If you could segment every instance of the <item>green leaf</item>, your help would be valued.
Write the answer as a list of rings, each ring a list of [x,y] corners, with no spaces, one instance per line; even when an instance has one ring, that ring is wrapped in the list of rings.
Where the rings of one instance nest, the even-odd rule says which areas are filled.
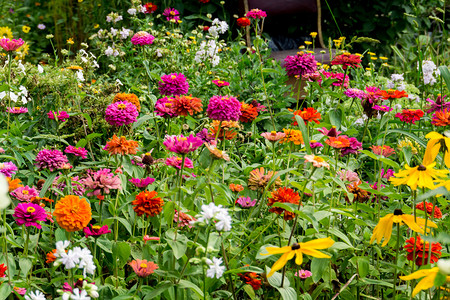
[[[367,284],[380,285],[388,287],[393,288],[393,284],[385,281],[373,279],[365,278],[361,278],[360,281]]]
[[[65,230],[61,229],[62,228],[57,228],[55,232],[55,236],[56,242],[60,241],[64,241],[67,240],[66,234]]]
[[[155,118],[151,115],[144,115],[144,116],[139,118],[134,124],[133,122],[132,128],[135,129],[142,125],[142,124],[148,120],[153,119],[151,118]]]
[[[88,135],[87,134],[86,138],[88,141],[93,139],[97,137],[100,137],[104,134],[96,133],[92,133]]]
[[[92,120],[90,116],[86,113],[82,113],[83,117],[87,120],[88,124],[90,130],[93,130],[92,124]]]
[[[358,273],[360,278],[364,278],[369,272],[369,261],[368,257],[359,257],[357,258],[358,268]]]
[[[445,284],[446,282],[446,275],[445,275],[440,272],[438,272],[435,278],[434,282],[434,286],[439,287]]]
[[[317,283],[325,274],[323,273],[328,273],[329,259],[325,258],[313,258],[311,264],[311,268],[312,278],[314,282],[315,283]]]
[[[53,182],[57,174],[56,172],[51,174],[50,174],[45,181],[45,182],[39,194],[39,197],[44,197],[48,189]]]
[[[307,153],[307,154],[311,154],[310,141],[307,128],[306,127],[304,123],[304,121],[300,116],[296,115],[295,114],[295,118],[297,122],[303,137],[304,143]]]
[[[175,241],[175,234],[173,229],[165,232],[166,240],[167,242],[172,249],[174,255],[176,259],[179,259],[184,256],[187,249],[187,245],[188,239],[182,234],[178,233]]]
[[[19,260],[19,264],[20,268],[23,273],[25,278],[26,278],[28,273],[30,270],[32,266],[32,261],[30,259],[26,258],[20,258]]]
[[[163,281],[158,284],[155,289],[148,293],[146,295],[144,299],[145,300],[153,299],[170,288],[174,286],[175,285],[171,282],[167,281]]]
[[[256,299],[255,291],[254,290],[251,285],[247,284],[243,286],[243,288],[246,293],[252,300]]]
[[[450,93],[450,72],[447,67],[448,66],[444,66],[446,65],[438,67],[438,69],[440,72],[441,77],[443,78],[446,84],[448,90]]]
[[[131,248],[129,244],[125,242],[115,242],[117,243],[113,243],[112,252],[114,259],[120,268],[124,266],[127,262],[131,254]]]
[[[188,288],[195,292],[199,297],[204,297],[204,295],[201,289],[195,284],[189,281],[184,280],[180,280],[178,283],[178,287],[181,288]]]
[[[3,300],[7,299],[13,290],[13,287],[8,284],[8,282],[3,282],[0,286],[0,300]]]
[[[335,235],[341,239],[346,243],[353,248],[353,246],[351,242],[347,236],[345,234],[338,230],[334,228],[332,228],[328,230],[328,232],[334,235]]]
[[[280,272],[275,272],[272,276],[268,278],[268,281],[271,286],[277,288],[281,287],[281,282],[282,276]],[[290,287],[290,283],[289,279],[285,276],[283,286],[285,288]],[[270,272],[270,268],[266,266],[266,274],[269,274]]]
[[[406,63],[406,61],[404,57],[400,51],[397,46],[393,45],[390,46],[396,55],[399,56],[400,59],[405,63]]]
[[[85,147],[87,143],[87,140],[86,139],[83,139],[79,140],[75,146],[75,147],[79,148],[77,147]]]
[[[329,113],[330,123],[334,126],[336,126],[336,130],[340,129],[342,121],[342,111],[340,108],[336,108],[338,109],[330,110]]]
[[[405,135],[409,137],[418,143],[423,147],[426,148],[426,144],[424,140],[420,139],[419,137],[414,134],[403,130],[397,129],[392,129],[388,131],[387,131],[386,135],[390,134],[391,133],[399,133]]]
[[[169,201],[165,203],[163,211],[164,220],[165,220],[167,224],[169,224],[173,223],[175,211],[175,204],[173,201]]]

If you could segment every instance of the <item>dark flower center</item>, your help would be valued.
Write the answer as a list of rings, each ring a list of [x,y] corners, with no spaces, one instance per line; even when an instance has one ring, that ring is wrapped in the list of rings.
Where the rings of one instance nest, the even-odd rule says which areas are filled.
[[[395,209],[394,211],[394,215],[403,215],[403,213],[401,209]]]
[[[298,243],[294,243],[291,247],[292,250],[296,250],[300,249],[300,245]]]
[[[427,168],[423,165],[419,165],[418,168],[419,171],[425,171],[426,169]]]

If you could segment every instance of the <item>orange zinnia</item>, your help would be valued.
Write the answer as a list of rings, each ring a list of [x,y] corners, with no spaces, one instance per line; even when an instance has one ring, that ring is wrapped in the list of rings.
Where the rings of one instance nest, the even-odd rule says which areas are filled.
[[[307,108],[304,108],[303,111],[299,110],[296,111],[295,110],[293,119],[294,121],[292,124],[292,125],[297,126],[298,124],[295,118],[295,115],[297,115],[301,117],[304,121],[306,126],[307,122],[314,122],[317,124],[321,123],[318,121],[321,119],[321,115],[318,111],[311,107]]]
[[[276,203],[288,203],[299,204],[300,198],[299,194],[291,189],[286,187],[282,187],[277,190],[271,193],[272,198],[268,198],[268,206],[272,206]],[[280,215],[284,213],[284,220],[292,220],[295,216],[295,214],[284,209],[279,207],[275,207],[268,210],[271,212],[273,212]]]
[[[13,180],[9,177],[7,177],[7,179],[9,186],[9,192],[11,192],[20,187],[23,187],[22,183],[21,185],[21,180],[19,179],[13,179]]]
[[[436,126],[446,126],[450,125],[450,110],[446,109],[445,110],[437,111],[433,114],[432,120],[431,123]]]
[[[279,143],[286,143],[291,142],[295,144],[296,145],[304,144],[304,142],[301,131],[300,130],[288,129],[283,129],[284,133],[285,133],[285,137],[281,139]]]
[[[118,137],[114,134],[114,136],[108,141],[103,149],[104,150],[108,151],[111,155],[122,154],[120,155],[129,154],[136,154],[137,152],[138,142],[131,140],[127,140],[124,136]]]
[[[55,261],[56,259],[55,255],[54,254],[56,253],[57,249],[53,249],[53,250],[49,252],[46,255],[46,259],[47,257],[46,263],[49,264]]]
[[[112,102],[113,103],[121,101],[125,101],[134,104],[139,112],[140,112],[141,108],[139,99],[135,94],[119,93],[114,98]]]
[[[152,217],[161,213],[164,203],[164,201],[159,197],[155,197],[159,194],[155,191],[144,191],[135,196],[135,200],[131,202],[134,206],[133,208],[137,215],[140,216],[144,214]]]
[[[203,110],[202,106],[202,102],[201,99],[193,97],[192,98],[192,95],[188,96],[175,96],[172,100],[171,102],[172,106],[172,110],[179,116],[187,116],[188,112],[191,117],[194,113],[198,113],[202,111]]]
[[[211,125],[213,126],[208,130],[210,130],[210,134],[215,137],[220,124],[221,128],[218,137],[222,141],[224,137],[224,131],[225,133],[225,139],[230,140],[231,140],[236,137],[237,133],[238,133],[236,129],[239,129],[239,123],[235,121],[222,121],[221,124],[219,120],[214,120]]]
[[[79,231],[80,230],[87,226],[91,219],[92,215],[90,206],[86,199],[73,195],[69,195],[62,198],[56,203],[55,208],[53,215],[56,219],[59,226],[69,232]]]
[[[238,184],[231,183],[229,186],[230,190],[234,192],[239,192],[244,190],[244,187],[242,185]]]
[[[325,141],[328,145],[336,149],[340,149],[342,148],[349,147],[350,146],[350,142],[348,138],[341,136],[337,136],[339,137],[329,137],[329,139]]]
[[[258,116],[258,111],[256,107],[255,107],[251,104],[247,104],[243,102],[241,102],[241,111],[242,115],[240,116],[239,120],[244,123],[251,122]]]
[[[408,95],[405,91],[401,91],[390,89],[386,90],[382,90],[380,91],[383,98],[387,100],[389,99],[393,99],[400,98],[408,97]]]

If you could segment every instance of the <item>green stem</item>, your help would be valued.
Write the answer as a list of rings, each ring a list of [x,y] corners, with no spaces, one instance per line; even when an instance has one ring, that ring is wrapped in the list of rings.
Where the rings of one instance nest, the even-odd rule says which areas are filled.
[[[400,223],[396,223],[397,225],[397,235],[396,248],[394,266],[395,264],[394,272],[394,276],[393,291],[393,295],[392,299],[395,299],[396,295],[397,274],[398,269],[397,264],[399,251],[400,239]]]
[[[11,287],[11,277],[9,265],[9,259],[7,247],[8,243],[7,240],[7,236],[6,231],[7,233],[6,220],[6,209],[4,209],[3,216],[3,229],[4,227],[3,235],[4,243],[5,245],[3,249],[3,254],[5,258],[8,272],[8,282]]]

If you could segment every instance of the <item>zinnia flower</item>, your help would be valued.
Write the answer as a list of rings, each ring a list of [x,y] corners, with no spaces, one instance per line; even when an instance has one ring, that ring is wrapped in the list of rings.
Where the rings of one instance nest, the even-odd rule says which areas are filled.
[[[285,133],[281,132],[272,131],[270,132],[266,132],[261,134],[261,136],[265,138],[271,142],[273,143],[282,139],[285,137]]]
[[[312,273],[310,271],[306,270],[300,270],[296,272],[295,272],[294,276],[296,276],[302,279],[310,278],[308,277],[312,276]]]
[[[251,104],[247,104],[243,102],[241,102],[241,111],[242,115],[240,116],[239,121],[244,123],[251,122],[256,119],[256,118],[258,115],[258,111],[256,107],[255,107]]]
[[[304,142],[302,134],[300,130],[290,129],[283,129],[285,135],[284,138],[281,139],[279,143],[286,143],[291,142],[296,145],[304,144]]]
[[[323,71],[322,73],[328,80],[328,78],[335,79],[334,83],[333,81],[332,84],[333,86],[340,87],[343,85],[344,88],[348,88],[350,79],[348,73],[345,77],[345,82],[344,79],[344,73],[339,73],[329,72]],[[320,83],[323,80],[319,80]],[[343,83],[344,80],[344,85]]]
[[[13,192],[9,193],[20,201],[25,202],[30,202],[33,197],[37,197],[38,196],[38,192],[33,188],[28,187],[30,186],[24,186],[16,188]]]
[[[195,112],[196,113],[202,112],[203,108],[202,107],[202,103],[201,99],[193,97],[192,98],[192,95],[188,96],[176,96],[172,99],[171,104],[171,108],[174,113],[178,116],[187,116],[188,114],[192,116]]]
[[[181,169],[182,162],[182,158],[180,157],[174,156],[166,159],[165,164],[176,168]],[[193,168],[193,164],[192,160],[187,157],[185,157],[184,166],[184,168]]]
[[[225,151],[219,149],[215,146],[210,145],[207,143],[205,143],[205,146],[209,151],[213,159],[223,159],[226,161],[230,161],[230,159],[228,155]]]
[[[153,183],[155,180],[156,179],[149,177],[145,177],[147,178],[138,179],[140,178],[133,178],[129,180],[132,184],[139,188],[145,188],[149,185]]]
[[[446,107],[446,109],[438,111],[436,111],[433,115],[431,122],[433,125],[438,126],[446,126],[450,125],[450,109],[447,109]]]
[[[155,104],[155,113],[159,116],[161,116],[165,118],[169,118],[176,117],[177,115],[173,108],[172,101],[175,100],[171,97],[163,97],[165,98],[158,99]]]
[[[424,234],[425,220],[419,217],[415,217],[412,215],[404,214],[401,209],[395,209],[393,214],[388,214],[380,219],[378,224],[374,229],[370,242],[371,244],[374,240],[379,244],[384,239],[382,246],[383,247],[388,244],[391,237],[393,224],[397,223],[401,225],[405,224],[412,230],[419,233]],[[436,224],[430,221],[427,221],[427,227],[430,227],[437,228]],[[429,228],[427,228],[428,232]]]
[[[361,67],[361,60],[360,56],[348,53],[346,53],[339,55],[335,56],[335,57],[331,63],[331,65],[341,65],[344,70],[348,68],[349,67],[353,68],[357,68]]]
[[[62,169],[67,167],[70,166],[68,162],[68,158],[59,150],[55,149],[54,150],[42,149],[37,155],[35,160],[37,165],[38,169],[48,169],[52,172],[58,169]]]
[[[417,110],[411,109],[405,109],[400,113],[398,113],[394,116],[400,119],[403,122],[411,124],[415,124],[416,121],[420,120],[420,119],[424,114],[424,112],[422,110],[418,109]]]
[[[302,76],[306,74],[314,73],[317,69],[317,62],[313,54],[302,52],[297,52],[296,56],[287,56],[284,61],[284,67],[286,70],[288,76]]]
[[[242,114],[241,109],[241,104],[235,97],[226,95],[227,96],[215,96],[211,97],[208,105],[207,110],[208,117],[214,120],[223,121],[238,121]]]
[[[350,184],[346,186],[348,192],[354,194],[353,203],[358,202],[363,203],[368,201],[369,199],[370,194],[368,191],[364,190],[359,187],[362,183],[361,180],[357,180],[359,181],[355,181]],[[348,202],[350,202],[350,200],[346,195],[344,199]]]
[[[405,281],[418,279],[422,278],[417,284],[413,291],[411,297],[415,297],[420,291],[428,289],[434,286],[435,279],[437,275],[440,271],[439,267],[433,267],[435,268],[427,269],[423,269],[406,276],[402,276],[398,277],[402,280],[406,280]],[[450,282],[450,276],[446,276],[446,282]]]
[[[152,217],[156,215],[160,214],[163,208],[164,202],[160,197],[157,197],[158,193],[155,191],[143,191],[136,195],[135,200],[131,203],[135,206],[133,208],[137,215],[141,216],[145,214],[148,218],[150,216]]]
[[[11,192],[20,187],[23,187],[21,180],[16,178],[17,179],[12,179],[9,177],[7,177],[7,181],[9,186],[9,192]]]
[[[111,155],[115,155],[119,154],[123,155],[128,154],[136,154],[137,152],[138,142],[130,140],[127,140],[124,136],[118,137],[114,134],[114,136],[108,141],[103,149],[104,150],[108,151]]]
[[[57,111],[59,112],[54,111],[50,111],[47,113],[48,117],[48,118],[59,121],[64,122],[70,117],[66,111]]]
[[[241,196],[235,202],[235,204],[240,206],[242,208],[247,208],[254,207],[256,204],[256,200],[257,199],[253,200],[249,197]]]
[[[337,174],[342,181],[356,182],[360,181],[359,177],[357,173],[350,170],[340,170],[342,171],[338,171]]]
[[[21,46],[25,43],[21,38],[17,40],[15,39],[3,38],[1,39],[0,40],[0,45],[6,52],[10,52],[18,50]]]
[[[192,216],[182,212],[175,210],[174,221],[174,222],[178,224],[177,226],[182,228],[187,226],[189,228],[193,228],[193,227],[190,222],[194,222],[198,220]]]
[[[185,154],[194,151],[203,144],[203,141],[195,136],[191,134],[190,136],[186,137],[182,135],[176,136],[177,135],[168,136],[167,134],[163,143],[164,145],[169,151],[180,154]]]
[[[252,190],[263,192],[265,189],[267,185],[272,178],[274,176],[278,173],[273,171],[268,171],[267,175],[266,173],[265,175],[265,171],[263,167],[261,167],[250,172],[250,176],[248,182],[248,188]],[[273,189],[282,185],[281,179],[278,177],[273,183]],[[271,186],[267,188],[270,190]]]
[[[220,88],[220,87],[229,86],[230,84],[230,83],[225,81],[219,80],[212,80],[213,83]]]
[[[12,177],[12,175],[14,175],[18,169],[16,165],[12,162],[6,162],[4,163],[0,163],[0,173],[1,173],[6,177]]]
[[[155,270],[159,268],[158,265],[153,262],[150,261],[137,259],[130,262],[130,266],[132,267],[134,271],[139,277],[144,278],[148,276],[153,273],[154,273]]]
[[[271,198],[268,199],[268,206],[272,206],[276,203],[290,203],[298,205],[300,201],[300,197],[298,193],[289,188],[282,187],[277,190],[271,193]],[[284,214],[284,220],[292,220],[296,214],[279,207],[274,207],[268,210],[279,215]]]
[[[237,135],[237,131],[240,127],[238,122],[234,121],[223,121],[221,122],[217,120],[214,120],[211,125],[209,132],[210,136],[213,137],[213,141],[215,142],[215,139],[216,135],[220,141],[221,140],[225,139],[230,140],[234,139]],[[218,129],[219,131],[219,127],[220,125],[220,130],[218,134],[218,136],[217,133]],[[211,140],[208,144],[213,144]]]
[[[295,263],[300,266],[303,262],[303,254],[318,258],[332,258],[329,256],[317,250],[325,249],[331,247],[335,242],[330,238],[323,238],[310,241],[303,243],[295,243],[291,246],[280,247],[266,247],[266,251],[269,253],[260,253],[260,255],[266,255],[283,254],[274,264],[271,269],[267,277],[271,277],[276,271],[284,267],[287,262],[295,256],[296,256]]]
[[[242,185],[238,184],[231,183],[229,186],[230,190],[234,192],[238,193],[244,190],[244,187]]]
[[[425,100],[430,103],[428,103],[425,108],[427,109],[429,109],[425,112],[429,114],[434,112],[436,111],[440,111],[446,109],[450,109],[450,102],[445,102],[445,97],[447,96],[443,96],[443,97],[439,94],[436,100],[437,101],[434,101],[428,98]]]
[[[31,203],[20,203],[15,207],[13,216],[15,220],[18,225],[24,225],[27,227],[33,226],[37,228],[37,229],[41,229],[43,227],[37,221],[46,221],[47,217],[46,211],[39,205]]]
[[[390,89],[386,90],[381,90],[381,96],[386,100],[393,99],[404,98],[408,97],[408,95],[405,91],[401,91]]]
[[[147,13],[147,14],[155,12],[157,9],[157,5],[156,5],[151,2],[144,4],[145,11],[143,12],[146,13]]]
[[[246,27],[250,25],[251,23],[251,21],[246,17],[242,17],[237,19],[237,25],[240,27]]]
[[[385,157],[388,157],[394,154],[395,154],[395,149],[394,149],[391,147],[386,145],[378,146],[373,145],[373,146],[370,147],[372,151],[375,155],[381,155]]]
[[[330,137],[334,137],[334,138],[338,137],[341,132],[342,134],[342,131],[338,131],[336,130],[336,126],[332,126],[330,130],[329,130],[325,127],[320,128],[316,129],[324,135]]]
[[[408,253],[407,260],[411,261],[415,261],[415,265],[419,266],[423,265],[423,261],[425,264],[432,263],[436,263],[441,256],[441,251],[442,247],[440,243],[431,243],[431,254],[429,263],[428,258],[430,243],[421,239],[418,234],[416,241],[413,236],[410,239],[406,240],[406,244],[404,248]]]
[[[8,107],[7,110],[8,113],[15,114],[23,114],[28,112],[28,109],[25,107]]]
[[[84,232],[86,238],[90,236],[92,236],[95,238],[105,234],[111,233],[111,229],[110,231],[108,225],[98,226],[100,225],[93,225],[95,226],[90,225],[90,228],[88,227],[83,228],[83,232]]]
[[[365,92],[361,90],[354,88],[350,88],[345,91],[344,92],[345,95],[351,98],[360,98],[358,99],[363,100],[365,96]]]
[[[425,203],[426,207],[426,212],[430,217],[433,213],[433,217],[437,219],[443,218],[442,217],[442,213],[438,206],[434,206],[434,215],[433,212],[433,203],[427,202]],[[422,211],[425,211],[423,202],[421,202],[416,205],[416,208]]]
[[[397,173],[393,173],[395,177],[392,177],[389,179],[395,186],[407,184],[412,190],[416,190],[418,186],[420,188],[424,187],[432,190],[436,188],[433,180],[441,178],[446,176],[446,174],[450,172],[447,170],[437,170],[433,167],[437,164],[434,162],[427,165],[422,164],[413,168],[412,168],[405,164],[405,170],[401,170]]]
[[[116,94],[112,102],[114,103],[116,102],[125,101],[131,103],[135,105],[139,113],[141,109],[139,98],[134,94],[132,92],[131,94],[123,93],[119,93],[117,94]]]
[[[129,124],[136,122],[137,118],[139,114],[135,105],[129,102],[125,101],[119,101],[108,105],[108,106],[105,112],[105,119],[110,125],[115,126],[121,126]]]
[[[322,158],[313,154],[309,155],[306,155],[304,156],[305,160],[305,162],[312,163],[314,167],[320,168],[321,167],[325,167],[329,169],[330,167],[330,165]]]
[[[111,189],[121,189],[121,181],[119,176],[115,175],[108,169],[100,169],[95,172],[89,170],[86,178],[82,182],[85,186],[87,190],[92,190],[86,196],[96,196],[105,194],[109,194]]]
[[[161,81],[158,82],[159,87],[158,88],[162,96],[163,95],[172,96],[187,94],[189,87],[189,85],[187,81],[185,76],[181,73],[172,73],[168,75],[162,75],[161,77]]]
[[[344,137],[348,138],[349,144],[349,145],[350,146],[341,148],[341,156],[344,156],[350,154],[354,154],[358,153],[359,152],[357,151],[362,149],[362,143],[358,141],[355,137],[351,137],[349,138],[343,135],[343,136],[340,137]]]
[[[305,125],[309,124],[307,123],[310,122],[314,122],[317,124],[321,123],[318,121],[321,119],[321,115],[318,111],[311,107],[308,108],[304,108],[303,111],[299,110],[294,112],[294,117],[292,118],[294,121],[292,124],[292,125],[297,126],[298,124],[295,117],[297,115],[301,117],[304,121]]]
[[[238,273],[237,275],[247,284],[251,286],[253,289],[254,290],[259,290],[262,284],[262,282],[258,274],[254,272],[247,272],[243,274]]]
[[[346,136],[339,136],[337,137],[330,137],[324,142],[330,146],[336,149],[341,149],[345,148],[350,147],[350,141],[348,137]]]
[[[371,108],[378,111],[387,112],[389,112],[393,110],[394,109],[390,107],[385,105],[375,105]]]
[[[256,8],[247,12],[246,15],[247,18],[259,19],[267,17],[267,13],[264,11]]]
[[[53,214],[59,226],[69,232],[79,231],[88,225],[91,219],[92,214],[90,205],[85,199],[77,196],[71,195],[67,195],[56,202],[55,208]]]
[[[145,31],[140,31],[136,33],[135,33],[131,39],[131,43],[134,45],[136,45],[143,46],[152,44],[155,38],[154,36]]]
[[[163,13],[162,15],[165,16],[167,21],[172,21],[170,20],[178,21],[180,20],[179,13],[175,8],[166,8]]]
[[[87,158],[87,154],[88,152],[85,148],[81,147],[75,147],[70,145],[66,147],[64,151],[66,153],[70,153],[78,157],[82,157],[80,158],[85,159]]]
[[[4,266],[6,265],[2,263],[1,265],[0,263],[0,278],[6,277],[7,266]]]

